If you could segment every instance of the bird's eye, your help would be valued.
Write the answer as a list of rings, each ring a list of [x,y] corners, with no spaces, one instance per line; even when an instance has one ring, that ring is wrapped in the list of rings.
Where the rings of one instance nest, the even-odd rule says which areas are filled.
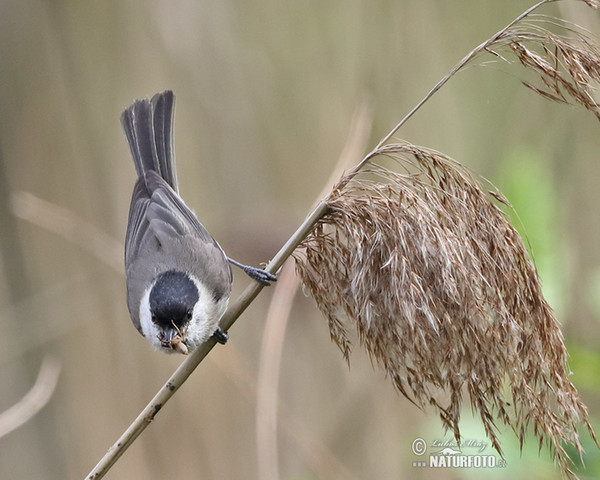
[[[151,319],[154,323],[155,322],[157,318],[158,317],[154,314],[151,315]]]
[[[192,318],[192,311],[188,311],[186,314],[186,318],[189,320],[193,319]]]

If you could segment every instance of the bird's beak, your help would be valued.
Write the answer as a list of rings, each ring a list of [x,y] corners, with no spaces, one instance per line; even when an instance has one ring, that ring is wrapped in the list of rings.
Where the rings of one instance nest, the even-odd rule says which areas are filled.
[[[166,331],[165,339],[165,343],[169,345],[169,347],[171,346],[173,338],[174,338],[178,335],[178,331],[176,329],[169,327]]]
[[[178,335],[178,331],[174,328],[168,327],[163,331],[163,335],[161,339],[161,346],[164,348],[171,349],[173,340]]]

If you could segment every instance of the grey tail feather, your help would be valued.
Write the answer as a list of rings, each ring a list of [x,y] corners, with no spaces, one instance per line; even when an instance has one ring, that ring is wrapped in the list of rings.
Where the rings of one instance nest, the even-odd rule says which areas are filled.
[[[129,144],[138,176],[143,176],[148,170],[154,170],[177,192],[178,190],[173,147],[173,119],[175,98],[172,91],[167,90],[156,94],[150,99],[137,100],[121,114],[121,122]]]

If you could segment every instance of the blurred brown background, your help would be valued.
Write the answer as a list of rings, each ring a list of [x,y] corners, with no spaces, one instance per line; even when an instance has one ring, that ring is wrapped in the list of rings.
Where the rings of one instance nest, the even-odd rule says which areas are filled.
[[[43,410],[27,424],[0,439],[0,479],[75,479],[84,477],[179,364],[181,357],[156,354],[133,328],[126,309],[121,255],[134,169],[119,122],[119,113],[135,99],[169,88],[177,93],[175,140],[181,193],[232,258],[257,265],[269,259],[301,222],[325,184],[345,144],[355,109],[368,102],[374,122],[368,147],[373,147],[452,65],[530,5],[528,1],[439,0],[435,1],[198,1],[98,2],[21,0],[0,5],[0,412],[17,403],[34,383],[43,358],[50,353],[63,367],[55,393]],[[397,136],[442,151],[496,183],[512,200],[533,248],[546,293],[562,323],[571,356],[572,378],[588,404],[595,427],[600,414],[600,305],[599,124],[589,112],[544,101],[520,85],[521,70],[489,56],[456,77]],[[450,439],[435,416],[421,412],[399,395],[357,347],[349,369],[329,339],[326,323],[310,300],[299,294],[291,312],[280,363],[278,448],[279,474],[282,479],[481,478],[479,471],[414,469],[413,439]],[[233,328],[228,346],[216,348],[105,478],[124,479],[247,479],[267,476],[263,461],[274,466],[256,435],[257,380],[265,315],[275,288],[266,289]],[[531,442],[520,457],[516,437],[508,430],[503,444],[508,467],[485,473],[487,478],[559,478],[544,450],[540,458]],[[600,35],[600,17],[581,2],[567,1],[544,8],[543,13],[559,15]],[[600,475],[600,455],[583,432],[588,470],[577,469],[583,479]],[[486,441],[480,426],[465,408],[463,436]],[[237,271],[234,298],[249,280]]]

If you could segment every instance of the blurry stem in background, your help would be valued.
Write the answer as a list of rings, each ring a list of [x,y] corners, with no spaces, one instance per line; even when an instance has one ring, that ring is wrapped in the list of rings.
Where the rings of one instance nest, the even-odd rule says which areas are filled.
[[[52,232],[77,245],[92,255],[101,262],[123,276],[123,244],[93,224],[77,216],[71,211],[42,199],[28,192],[22,191],[16,191],[10,198],[10,205],[12,213],[17,217]]]
[[[38,376],[34,385],[19,402],[0,414],[0,438],[15,430],[27,422],[43,408],[50,400],[55,390],[60,372],[61,367],[59,361],[55,358],[48,355],[43,360]]]
[[[299,286],[299,279],[295,274],[291,264],[286,264],[281,272],[272,297],[263,333],[259,364],[257,392],[256,429],[258,477],[263,480],[279,480],[277,430],[279,377],[284,338],[294,298]],[[318,198],[326,196],[345,170],[358,162],[367,147],[372,125],[372,109],[369,101],[362,101],[355,110],[347,139],[336,166]]]
[[[171,398],[215,345],[216,341],[212,338],[190,354],[176,370],[148,404],[87,476],[89,480],[102,478],[127,449],[152,421],[167,401]],[[557,0],[542,0],[522,13],[501,30],[474,49],[452,68],[427,94],[378,144],[350,173],[348,179],[357,174],[368,161],[377,154],[380,147],[387,143],[408,120],[454,75],[471,61],[475,56],[484,51],[508,29],[542,5]],[[310,214],[269,263],[266,268],[269,273],[276,273],[297,247],[313,229],[316,224],[328,211],[328,204],[322,199]],[[249,286],[226,311],[220,323],[224,331],[228,330],[256,297],[264,287],[260,284],[254,283]]]
[[[295,274],[292,264],[288,263],[282,269],[269,307],[262,339],[257,385],[256,404],[256,437],[258,472],[258,478],[265,480],[276,480],[280,478],[279,471],[277,432],[279,379],[282,353],[284,340],[290,313],[300,280]]]

